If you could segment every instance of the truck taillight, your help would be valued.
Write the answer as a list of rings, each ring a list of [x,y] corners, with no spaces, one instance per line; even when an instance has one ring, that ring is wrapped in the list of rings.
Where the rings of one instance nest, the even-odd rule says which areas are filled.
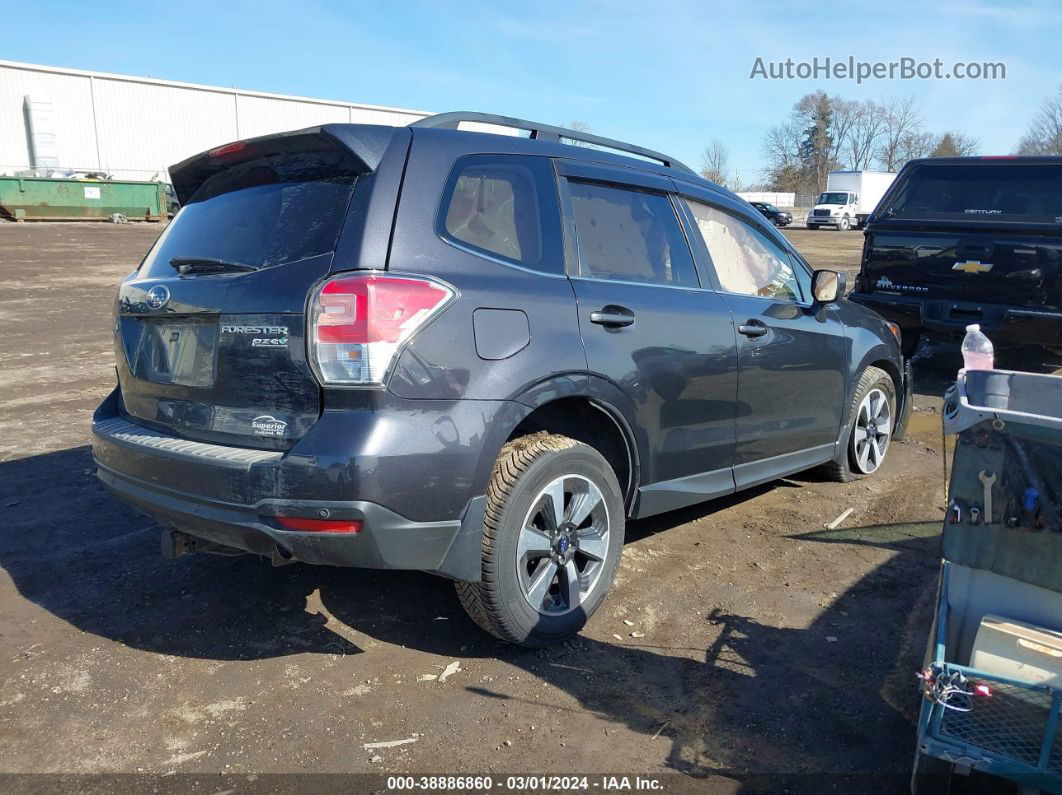
[[[351,385],[381,385],[398,349],[414,332],[442,309],[454,295],[454,291],[446,285],[424,278],[377,273],[359,273],[334,277],[318,288],[311,306],[308,334],[311,360],[320,379],[326,384]]]

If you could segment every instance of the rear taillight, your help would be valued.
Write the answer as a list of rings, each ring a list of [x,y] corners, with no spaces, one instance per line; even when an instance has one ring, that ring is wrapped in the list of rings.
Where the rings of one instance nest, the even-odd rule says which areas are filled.
[[[208,152],[208,156],[213,159],[230,159],[247,156],[254,154],[255,150],[254,146],[243,141],[239,141],[218,147],[213,149]]]
[[[454,295],[454,291],[445,285],[425,278],[375,273],[361,273],[336,277],[322,284],[313,298],[309,319],[310,356],[319,378],[326,384],[353,385],[381,385],[398,349],[412,334],[445,306]]]

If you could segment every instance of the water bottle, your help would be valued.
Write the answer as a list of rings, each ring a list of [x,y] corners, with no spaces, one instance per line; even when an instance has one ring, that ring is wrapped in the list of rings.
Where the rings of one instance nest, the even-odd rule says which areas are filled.
[[[971,324],[966,327],[966,334],[961,347],[965,370],[994,370],[994,351],[992,343],[980,329],[980,324]]]

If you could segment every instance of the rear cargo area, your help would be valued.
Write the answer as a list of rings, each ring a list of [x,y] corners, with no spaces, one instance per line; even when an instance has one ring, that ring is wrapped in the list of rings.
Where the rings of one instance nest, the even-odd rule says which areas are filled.
[[[115,350],[123,411],[132,421],[191,440],[270,449],[285,449],[306,432],[320,414],[320,389],[306,361],[305,305],[313,286],[329,272],[336,244],[364,164],[346,147],[320,132],[282,136],[222,146],[174,168],[174,178],[185,204],[137,270],[121,284],[117,301]]]

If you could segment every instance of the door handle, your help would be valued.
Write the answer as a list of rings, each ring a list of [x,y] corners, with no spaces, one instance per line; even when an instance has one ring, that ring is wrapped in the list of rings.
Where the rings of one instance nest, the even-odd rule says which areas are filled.
[[[738,326],[738,332],[743,335],[749,338],[756,338],[764,336],[768,333],[768,328],[760,321],[752,319],[746,323]]]
[[[590,313],[590,322],[596,324],[601,325],[607,328],[619,328],[633,325],[635,321],[635,317],[633,312],[625,307],[614,305],[608,305],[599,310]]]

